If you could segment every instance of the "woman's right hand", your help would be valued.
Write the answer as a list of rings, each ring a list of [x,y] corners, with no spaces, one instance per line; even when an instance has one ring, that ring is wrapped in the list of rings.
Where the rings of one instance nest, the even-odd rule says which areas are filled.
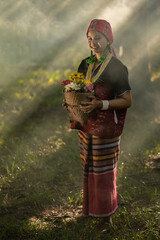
[[[85,113],[89,113],[95,109],[97,108],[101,108],[102,106],[102,101],[97,99],[95,96],[89,96],[88,98],[92,99],[91,100],[90,102],[86,102],[82,101],[80,107],[81,110]]]

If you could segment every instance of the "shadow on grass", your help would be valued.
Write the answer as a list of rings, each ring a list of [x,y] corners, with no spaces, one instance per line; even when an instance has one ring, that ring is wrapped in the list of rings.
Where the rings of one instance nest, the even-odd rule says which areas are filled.
[[[97,230],[96,226],[98,226],[98,219],[96,222],[91,219],[89,219],[86,221],[79,222],[75,222],[74,220],[69,221],[69,222],[64,219],[65,218],[59,218],[61,219],[56,219],[51,221],[44,226],[44,222],[37,222],[37,223],[33,225],[28,221],[22,222],[18,224],[13,224],[11,227],[10,224],[6,224],[6,232],[3,232],[2,237],[2,239],[11,239],[15,240],[22,239],[28,239],[33,240],[31,239],[37,240],[41,239],[54,240],[68,240],[83,239],[81,240],[89,239],[105,239],[102,235],[106,235]],[[111,231],[112,227],[106,227],[104,232],[107,232],[107,236],[110,231]],[[111,239],[110,237],[107,239]],[[1,224],[0,227],[1,229]],[[101,234],[101,238],[100,237]]]

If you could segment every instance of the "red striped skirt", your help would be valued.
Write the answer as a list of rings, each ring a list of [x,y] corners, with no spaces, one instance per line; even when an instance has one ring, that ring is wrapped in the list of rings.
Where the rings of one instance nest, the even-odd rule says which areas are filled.
[[[116,211],[117,207],[116,177],[116,168],[119,155],[120,147],[120,137],[109,139],[103,139],[96,136],[91,135],[81,131],[78,132],[79,137],[80,155],[83,169],[83,208],[82,210],[83,214],[98,217],[103,217],[112,215]]]

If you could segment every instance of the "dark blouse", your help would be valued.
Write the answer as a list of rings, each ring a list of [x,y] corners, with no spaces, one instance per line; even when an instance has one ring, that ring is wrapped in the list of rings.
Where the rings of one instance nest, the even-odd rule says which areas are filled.
[[[118,96],[122,95],[125,91],[130,90],[131,90],[128,79],[128,71],[126,66],[119,60],[115,57],[113,56],[108,64],[105,69],[100,76],[97,81],[102,82],[111,90],[112,89],[113,94],[115,97]],[[88,65],[86,62],[87,57],[86,59],[82,60],[82,61],[77,71],[83,73],[84,77],[86,75],[88,67]],[[100,67],[100,65],[95,71],[93,75],[94,76],[98,71]]]
[[[103,71],[94,84],[94,94],[97,99],[106,100],[110,100],[115,98],[121,95],[127,91],[131,89],[128,79],[128,71],[126,66],[119,60],[115,57],[113,55],[108,64]],[[98,136],[104,138],[112,138],[121,135],[124,125],[127,109],[108,110],[94,109],[90,114],[89,119],[85,125],[81,125],[75,122],[71,122],[71,128],[76,128],[93,135]],[[86,57],[81,63],[78,69],[78,72],[82,73],[85,77],[89,66],[86,62]],[[99,71],[100,67],[99,65],[93,73],[93,77]],[[116,114],[117,121],[115,121],[115,116]]]

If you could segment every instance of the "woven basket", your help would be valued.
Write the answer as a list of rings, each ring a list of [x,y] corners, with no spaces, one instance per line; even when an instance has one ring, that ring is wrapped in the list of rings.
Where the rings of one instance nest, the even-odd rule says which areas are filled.
[[[82,124],[83,125],[87,122],[89,115],[88,113],[84,113],[84,112],[80,110],[80,107],[81,101],[90,101],[92,100],[88,97],[93,95],[93,93],[88,93],[70,92],[64,92],[65,97],[66,105],[68,111],[69,119],[72,121],[76,121]]]

